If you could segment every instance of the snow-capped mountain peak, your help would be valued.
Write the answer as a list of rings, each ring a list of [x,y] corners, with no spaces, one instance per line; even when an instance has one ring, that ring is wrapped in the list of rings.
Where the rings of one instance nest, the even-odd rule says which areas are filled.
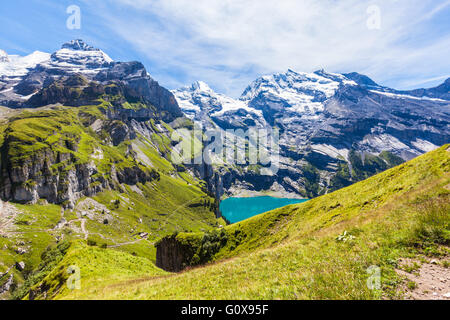
[[[176,90],[172,90],[172,92],[176,97],[181,109],[190,117],[192,118],[198,113],[202,110],[203,106],[208,106],[215,105],[214,101],[216,101],[219,95],[212,90],[209,85],[202,81],[195,81],[192,85],[183,87]]]
[[[329,73],[322,70],[313,73],[297,72],[290,69],[284,73],[277,73],[272,75],[264,76],[254,81],[244,92],[241,97],[241,100],[250,100],[262,93],[277,95],[290,91],[290,96],[280,97],[290,100],[295,99],[295,95],[314,95],[317,100],[319,94],[324,96],[321,98],[328,98],[334,95],[340,84],[353,85],[357,84],[353,81],[348,79],[344,76],[340,74]],[[305,100],[300,98],[299,100]]]
[[[10,55],[3,51],[0,55],[1,60],[0,65],[0,101],[5,104],[18,105],[27,101],[41,89],[44,83],[48,83],[64,75],[77,74],[82,74],[92,80],[96,75],[112,66],[113,60],[105,53],[88,45],[81,40],[74,40],[63,45],[61,49],[52,54],[36,51],[26,56]]]
[[[257,110],[260,100],[271,101],[271,108],[299,114],[306,114],[313,115],[324,110],[324,102],[334,96],[341,85],[357,85],[354,81],[348,79],[344,76],[340,74],[329,73],[322,70],[311,73],[303,72],[296,72],[290,69],[287,72],[264,76],[256,80],[246,88],[240,99],[247,102]]]
[[[108,55],[101,50],[88,45],[82,40],[78,39],[64,44],[61,49],[52,54],[50,66],[51,65],[66,69],[68,71],[79,72],[86,73],[82,71],[92,72],[93,71],[98,72],[98,69],[106,67],[113,61]]]
[[[208,84],[202,81],[196,81],[191,85],[191,89],[192,91],[207,92],[213,92],[213,91],[209,86]]]
[[[73,40],[62,45],[62,49],[67,49],[77,51],[100,51],[100,50],[89,45],[82,40],[80,39],[75,39],[77,40]]]
[[[190,86],[185,87],[172,91],[176,98],[180,107],[186,115],[192,119],[199,120],[204,116],[203,112],[212,117],[223,116],[225,113],[242,110],[248,113],[254,114],[257,118],[261,116],[261,111],[250,108],[246,102],[234,99],[223,94],[217,93],[204,82],[200,81],[196,81]]]

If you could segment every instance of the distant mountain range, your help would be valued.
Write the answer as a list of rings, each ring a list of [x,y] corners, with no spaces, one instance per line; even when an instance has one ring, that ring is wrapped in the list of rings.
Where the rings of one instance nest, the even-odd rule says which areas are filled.
[[[289,69],[287,72],[261,77],[250,84],[238,100],[214,92],[206,83],[196,82],[191,86],[172,91],[185,114],[192,119],[201,122],[206,127],[222,130],[253,127],[269,128],[278,127],[281,132],[281,169],[276,177],[256,177],[254,173],[240,170],[223,170],[223,192],[238,194],[244,189],[263,191],[268,190],[313,196],[338,189],[436,148],[450,141],[450,78],[437,88],[401,91],[381,86],[366,76],[356,73],[341,74],[329,73],[323,70],[312,73],[299,73]]]
[[[279,128],[281,134],[280,145],[280,169],[277,175],[269,176],[261,175],[260,168],[253,166],[227,164],[210,167],[191,167],[192,173],[207,182],[208,188],[218,198],[223,196],[260,192],[294,196],[312,197],[341,188],[450,142],[450,78],[436,88],[400,91],[379,85],[368,77],[359,73],[337,74],[322,70],[311,73],[289,71],[258,78],[247,87],[240,98],[236,99],[214,92],[207,84],[200,82],[171,92],[158,84],[139,62],[115,62],[104,52],[90,46],[81,40],[73,40],[52,54],[35,52],[25,57],[11,56],[0,50],[0,104],[12,108],[31,108],[59,104],[70,106],[95,105],[106,95],[113,107],[112,116],[125,122],[126,128],[119,133],[115,130],[113,141],[117,144],[139,133],[140,124],[152,119],[161,120],[169,124],[184,116],[202,124],[205,129]],[[160,155],[168,158],[167,153]]]

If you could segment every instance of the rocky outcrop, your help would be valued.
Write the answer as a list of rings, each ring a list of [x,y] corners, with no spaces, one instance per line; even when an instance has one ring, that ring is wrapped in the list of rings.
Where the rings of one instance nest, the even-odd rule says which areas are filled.
[[[44,161],[39,157],[38,161],[27,164],[19,168],[11,168],[9,174],[3,177],[3,183],[0,189],[2,198],[6,200],[10,200],[21,203],[36,203],[40,199],[44,199],[51,203],[61,204],[69,208],[73,208],[77,200],[81,197],[85,196],[90,197],[106,189],[116,189],[120,183],[134,185],[151,181],[159,176],[156,172],[148,173],[137,167],[128,167],[118,170],[114,168],[112,170],[116,177],[106,178],[102,175],[98,175],[98,171],[96,167],[93,163],[77,164],[67,171],[48,173],[45,172],[41,173],[40,168],[46,170],[51,162],[51,160]]]
[[[155,107],[157,115],[163,120],[169,122],[183,115],[173,94],[168,90],[160,86],[157,81],[150,77],[142,63],[137,62],[113,63],[111,67],[98,73],[94,80],[103,83],[114,81],[124,84],[124,95],[127,100],[141,101]]]
[[[35,203],[40,199],[44,199],[51,203],[61,204],[72,209],[78,199],[83,196],[92,196],[103,190],[119,188],[121,183],[132,185],[148,182],[158,178],[159,174],[151,169],[144,169],[137,165],[117,167],[113,165],[107,175],[101,172],[94,161],[81,162],[73,153],[58,151],[49,146],[40,150],[33,152],[27,157],[17,159],[10,155],[15,153],[15,147],[12,143],[14,138],[7,136],[1,149],[2,155],[2,160],[0,164],[1,179],[0,190],[0,195],[2,199],[25,203]],[[64,145],[75,152],[78,148],[78,143],[75,139],[72,145]]]
[[[14,284],[14,276],[15,275],[11,274],[3,285],[0,286],[0,295],[1,295],[10,291]]]
[[[0,273],[0,297],[4,294],[8,292],[13,288],[14,284],[14,275],[10,272],[13,267],[12,265],[11,267],[7,269],[5,273]]]
[[[156,246],[157,250],[156,259],[156,266],[166,271],[173,272],[180,272],[188,266],[190,261],[192,257],[192,248],[183,244],[177,240],[175,236],[171,236],[162,239]]]
[[[108,123],[105,127],[105,129],[110,135],[114,146],[118,146],[121,143],[126,140],[131,140],[135,138],[135,134],[124,122],[115,120],[117,121],[112,121]]]
[[[179,272],[187,268],[205,264],[211,261],[216,253],[217,254],[227,243],[228,239],[228,234],[223,228],[222,230],[209,233],[199,234],[184,233],[171,235],[163,238],[155,244],[157,250],[156,257],[156,265],[162,269],[171,272]]]
[[[15,266],[18,271],[22,272],[25,268],[25,264],[22,260],[21,262],[16,262]]]

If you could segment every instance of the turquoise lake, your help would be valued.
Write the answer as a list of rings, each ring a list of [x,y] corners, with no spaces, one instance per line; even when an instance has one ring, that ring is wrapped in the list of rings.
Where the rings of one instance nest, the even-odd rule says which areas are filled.
[[[242,221],[259,214],[292,204],[302,203],[309,200],[303,199],[275,198],[267,196],[257,197],[239,198],[235,197],[224,199],[226,200],[221,201],[220,208],[222,214],[229,222],[234,223]]]

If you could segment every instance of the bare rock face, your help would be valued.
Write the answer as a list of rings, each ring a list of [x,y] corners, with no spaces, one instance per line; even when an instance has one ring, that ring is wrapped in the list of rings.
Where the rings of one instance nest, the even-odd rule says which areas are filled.
[[[214,231],[210,233],[199,234],[179,235],[175,234],[162,239],[155,245],[157,250],[156,265],[164,270],[172,272],[179,272],[186,268],[205,264],[211,261],[216,254],[227,244],[228,238],[228,234],[223,228],[220,232]]]
[[[34,153],[20,165],[14,164],[7,158],[1,163],[0,167],[2,174],[2,183],[0,187],[0,196],[6,200],[12,200],[21,203],[35,203],[40,199],[45,199],[50,203],[61,204],[69,208],[73,208],[77,200],[83,196],[92,196],[103,190],[115,188],[121,184],[135,185],[139,183],[144,183],[158,178],[158,173],[154,171],[144,171],[138,166],[123,168],[118,171],[113,167],[110,179],[100,174],[94,162],[78,163],[72,154],[55,153],[49,149]],[[52,170],[51,166],[64,161],[70,169]],[[4,147],[4,152],[8,155],[8,143]]]
[[[107,180],[101,175],[96,175],[98,172],[96,166],[92,163],[75,165],[73,169],[63,173],[57,173],[47,177],[31,174],[37,170],[34,165],[26,171],[22,178],[12,175],[5,180],[12,179],[13,183],[10,182],[5,184],[6,188],[2,186],[2,198],[9,199],[21,203],[36,203],[40,199],[45,199],[51,203],[61,204],[69,208],[73,208],[77,200],[83,196],[92,196],[103,190],[108,189],[115,188],[122,183],[132,185],[139,183],[144,183],[158,178],[157,172],[148,173],[137,167],[124,168],[116,172],[115,179]],[[32,181],[31,185],[27,185],[28,181]]]
[[[172,236],[164,238],[158,243],[157,247],[156,266],[166,271],[173,272],[179,272],[186,268],[191,258],[188,253],[189,252],[189,248],[183,245]]]
[[[132,135],[134,136],[134,134],[129,128],[126,124],[120,121],[114,121],[108,126],[107,130],[111,137],[112,141],[114,145],[115,146],[119,145],[122,142],[126,140],[130,140]]]
[[[165,121],[169,122],[184,115],[183,114],[173,94],[168,90],[160,86],[157,81],[156,81],[150,77],[142,63],[136,62],[118,62],[112,64],[110,68],[103,70],[97,74],[94,80],[103,83],[114,81],[119,82],[124,84],[124,96],[131,99],[140,100],[156,108],[155,110],[158,116]]]

